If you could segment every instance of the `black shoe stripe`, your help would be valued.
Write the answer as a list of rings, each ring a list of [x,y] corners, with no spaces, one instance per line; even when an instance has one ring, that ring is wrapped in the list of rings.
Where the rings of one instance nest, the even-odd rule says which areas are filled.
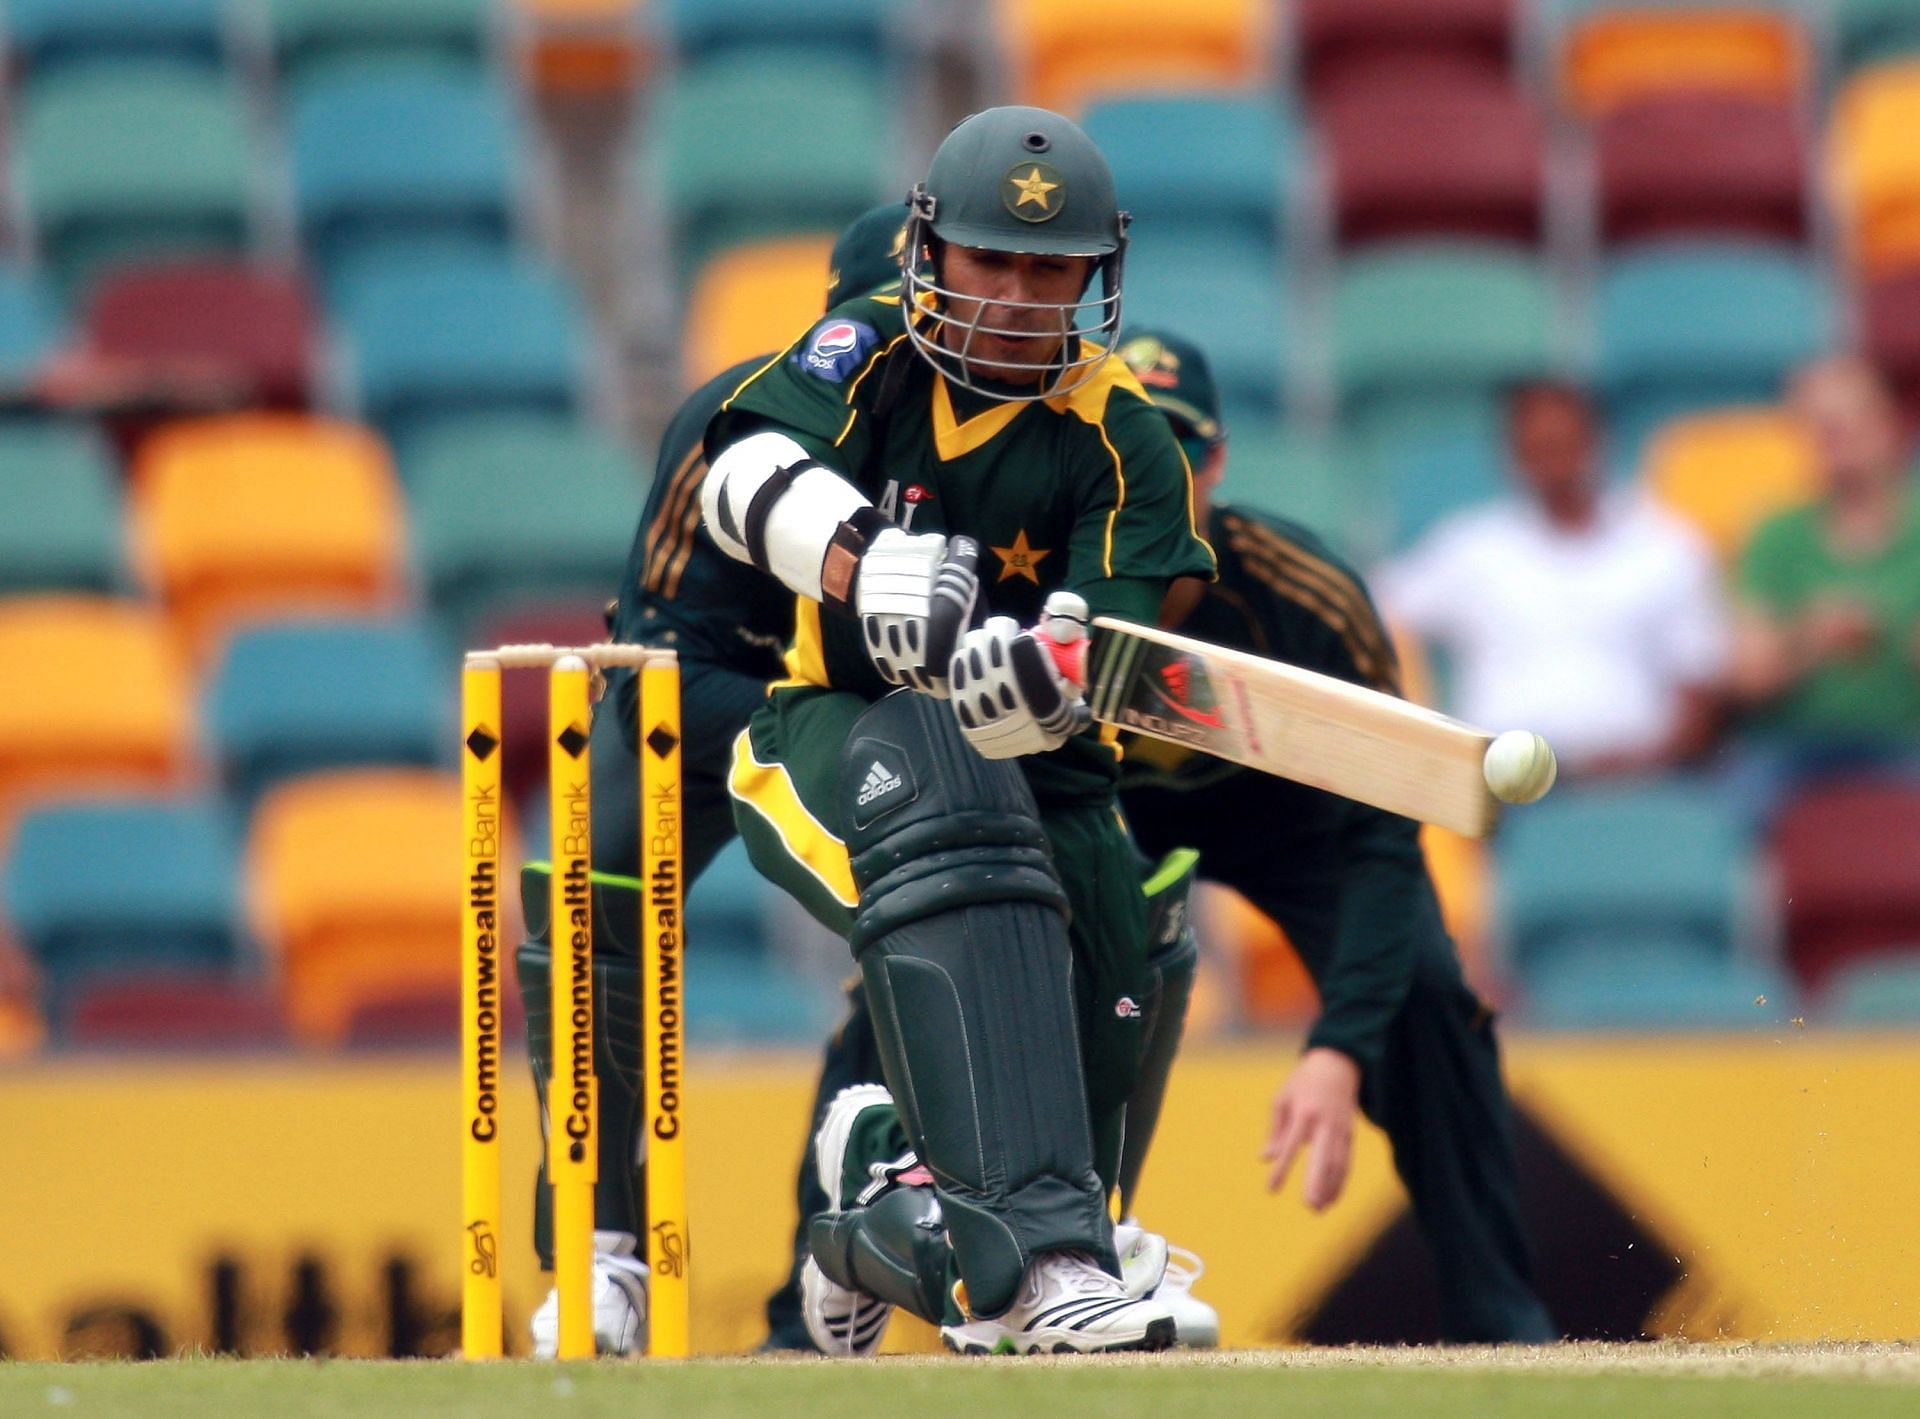
[[[1071,1323],[1069,1328],[1079,1331],[1084,1330],[1089,1326],[1107,1318],[1134,1304],[1131,1300],[1119,1300],[1096,1314],[1086,1315]]]

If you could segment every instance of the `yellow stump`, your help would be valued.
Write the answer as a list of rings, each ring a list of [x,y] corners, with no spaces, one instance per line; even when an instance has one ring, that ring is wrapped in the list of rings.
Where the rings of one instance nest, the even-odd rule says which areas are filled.
[[[553,1191],[555,1277],[559,1310],[558,1359],[592,1358],[595,1352],[592,1312],[592,1276],[598,1104],[594,1057],[591,895],[590,719],[589,666],[581,657],[567,654],[554,663],[549,674],[549,785],[551,824],[551,936],[552,940],[551,1005],[553,1056],[549,1083],[547,1172]]]
[[[499,925],[502,820],[501,671],[496,661],[476,657],[462,667],[462,779],[464,876],[462,893],[461,1018],[462,1074],[462,1354],[467,1359],[496,1358],[502,1355],[503,1325],[500,1261],[501,1174],[499,1128],[501,984]]]
[[[638,700],[641,815],[641,873],[644,885],[642,945],[645,1055],[643,1124],[646,1138],[647,1259],[650,1270],[650,1355],[682,1358],[690,1353],[689,1265],[682,1076],[683,1058],[683,848],[680,675],[676,660],[662,658],[642,667]]]

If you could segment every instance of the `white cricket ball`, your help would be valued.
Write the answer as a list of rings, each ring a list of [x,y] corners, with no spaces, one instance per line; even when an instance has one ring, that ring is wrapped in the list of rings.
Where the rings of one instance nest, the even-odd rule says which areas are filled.
[[[1488,745],[1483,762],[1484,779],[1495,797],[1507,803],[1523,804],[1537,801],[1553,786],[1557,773],[1557,763],[1551,748],[1539,734],[1513,729],[1499,735]]]

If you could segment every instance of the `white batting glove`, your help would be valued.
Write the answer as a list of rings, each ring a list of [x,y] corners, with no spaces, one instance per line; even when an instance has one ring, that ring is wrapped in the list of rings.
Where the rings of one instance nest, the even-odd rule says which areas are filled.
[[[953,705],[964,736],[984,758],[1003,759],[1052,751],[1085,726],[1089,716],[1079,690],[1056,669],[1052,655],[1011,617],[993,617],[961,638],[949,671]]]
[[[869,656],[885,681],[943,698],[948,696],[947,669],[955,645],[971,620],[978,592],[977,545],[971,538],[930,533],[915,535],[890,526],[877,534],[861,556],[853,601]]]

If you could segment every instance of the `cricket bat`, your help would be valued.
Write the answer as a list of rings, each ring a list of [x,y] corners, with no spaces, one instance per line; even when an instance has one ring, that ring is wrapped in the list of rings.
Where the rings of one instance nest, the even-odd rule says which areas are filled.
[[[1093,719],[1139,734],[1184,746],[1472,837],[1484,837],[1496,826],[1501,805],[1488,786],[1484,761],[1494,735],[1413,703],[1313,671],[1143,625],[1099,616],[1093,637],[1066,644],[1046,641],[1063,673],[1083,687]]]

